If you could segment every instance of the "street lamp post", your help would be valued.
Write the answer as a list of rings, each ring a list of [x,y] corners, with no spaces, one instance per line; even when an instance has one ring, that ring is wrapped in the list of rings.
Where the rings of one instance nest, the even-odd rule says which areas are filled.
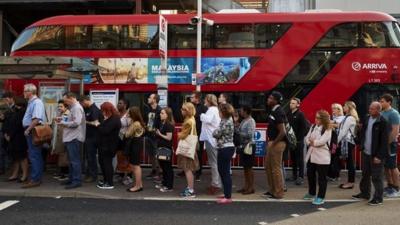
[[[199,22],[197,24],[197,40],[196,59],[196,80],[197,78],[201,72],[201,49],[202,39],[201,35],[202,31],[202,0],[197,0],[197,17],[199,18]],[[197,83],[197,79],[196,81],[196,91],[201,91],[201,86]]]

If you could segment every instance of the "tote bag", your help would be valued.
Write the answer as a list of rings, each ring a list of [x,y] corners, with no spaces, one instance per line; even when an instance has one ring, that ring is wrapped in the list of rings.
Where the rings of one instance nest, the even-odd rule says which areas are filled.
[[[198,136],[193,134],[194,132],[194,126],[192,125],[191,133],[190,133],[185,139],[179,140],[177,149],[176,151],[176,155],[181,155],[189,158],[194,159],[196,149],[198,140]]]

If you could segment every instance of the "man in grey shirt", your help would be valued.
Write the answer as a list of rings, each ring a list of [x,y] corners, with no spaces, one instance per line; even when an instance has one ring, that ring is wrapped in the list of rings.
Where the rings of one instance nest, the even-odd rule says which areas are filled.
[[[364,199],[369,200],[371,192],[371,177],[375,190],[373,198],[367,203],[374,206],[382,204],[383,200],[384,161],[388,154],[388,128],[387,130],[388,122],[379,114],[382,108],[379,102],[372,102],[369,107],[369,115],[365,121],[364,121],[361,133],[362,166],[362,178],[360,182],[360,193],[351,197],[357,199]]]
[[[63,135],[63,141],[66,147],[70,163],[69,168],[69,179],[63,183],[66,189],[70,189],[80,187],[82,182],[81,173],[81,168],[80,149],[82,144],[85,140],[85,135],[86,127],[84,110],[77,100],[75,94],[71,92],[66,92],[63,96],[64,103],[68,105],[70,110],[70,114],[65,118],[57,118],[57,122],[63,126],[64,126]]]

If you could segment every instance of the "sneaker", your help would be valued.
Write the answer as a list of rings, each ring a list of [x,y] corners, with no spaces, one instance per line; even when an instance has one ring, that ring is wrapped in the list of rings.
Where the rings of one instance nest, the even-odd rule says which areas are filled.
[[[369,200],[370,197],[368,196],[363,195],[365,194],[360,193],[359,194],[353,195],[352,196],[353,199],[358,200]]]
[[[57,179],[57,180],[62,181],[68,180],[69,179],[68,176],[64,175],[60,175]]]
[[[318,198],[315,198],[312,202],[313,205],[320,205],[324,204],[324,199],[322,198],[316,197]]]
[[[195,198],[196,196],[194,191],[190,191],[187,187],[183,192],[180,193],[180,196],[183,197]]]
[[[107,184],[109,183],[104,183],[101,185],[97,185],[98,188],[107,190],[114,189],[114,186],[112,185]]]
[[[101,186],[104,185],[104,181],[103,180],[99,180],[97,183],[97,186]]]
[[[308,193],[307,193],[303,196],[303,200],[314,200],[315,199],[315,195],[312,195]]]
[[[300,177],[298,177],[295,182],[296,183],[294,184],[299,186],[303,184],[304,183],[304,179]]]
[[[57,173],[53,175],[53,178],[58,180],[62,175],[62,174]]]
[[[164,193],[168,192],[172,192],[174,190],[172,188],[164,187],[163,187],[159,189],[161,193],[162,192]]]
[[[129,176],[127,176],[122,180],[122,184],[126,186],[128,186],[133,183],[132,177],[131,179]]]
[[[379,201],[375,199],[373,199],[367,203],[369,204],[367,205],[376,206],[382,205],[382,201]]]
[[[328,177],[328,181],[330,182],[334,182],[339,181],[339,178],[336,178]]]
[[[228,204],[232,203],[232,199],[228,198],[230,199],[224,198],[220,198],[222,199],[218,199],[217,202],[219,204]]]
[[[396,198],[400,197],[400,192],[396,190],[393,188],[392,188],[390,192],[389,192],[385,195],[384,196],[388,198]]]
[[[162,184],[156,184],[155,187],[156,189],[160,189],[164,187]]]

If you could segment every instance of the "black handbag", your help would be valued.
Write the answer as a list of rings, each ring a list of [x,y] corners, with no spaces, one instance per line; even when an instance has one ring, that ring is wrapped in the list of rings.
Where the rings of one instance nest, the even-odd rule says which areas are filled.
[[[164,147],[159,147],[158,149],[157,147],[156,153],[156,157],[158,160],[165,161],[171,161],[172,159],[172,149]]]

